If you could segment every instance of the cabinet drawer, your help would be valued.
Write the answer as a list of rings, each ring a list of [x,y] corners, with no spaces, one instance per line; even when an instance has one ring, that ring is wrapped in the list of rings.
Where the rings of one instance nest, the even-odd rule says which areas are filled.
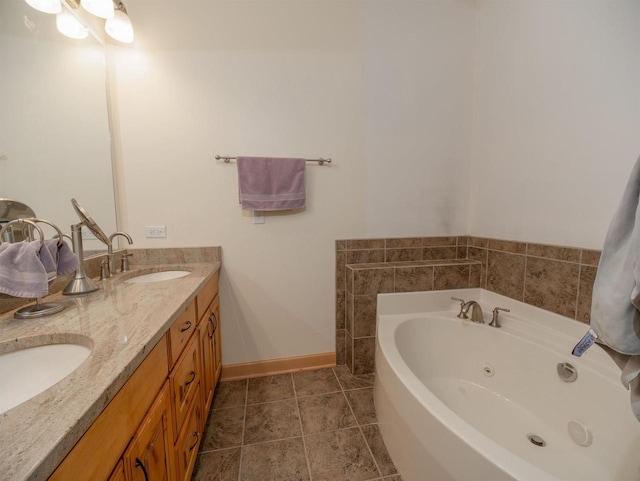
[[[219,287],[219,277],[220,273],[218,270],[209,281],[205,285],[197,295],[196,299],[197,309],[197,317],[199,323],[205,314],[206,310],[218,293]]]
[[[201,393],[197,392],[195,397],[189,408],[188,416],[182,429],[175,445],[175,451],[178,476],[178,481],[190,481],[195,463],[200,444],[202,440],[204,420],[201,402],[199,402]]]
[[[174,434],[177,437],[181,427],[188,413],[188,409],[191,403],[194,398],[201,379],[201,364],[198,347],[198,336],[193,336],[187,345],[183,353],[169,377],[170,381],[172,396],[172,403],[174,423]]]
[[[48,480],[53,481],[82,480],[103,480],[108,478],[111,471],[118,461],[147,411],[152,404],[166,379],[168,372],[166,335],[164,336],[108,405]]]
[[[170,366],[174,366],[184,349],[191,336],[195,331],[196,323],[196,311],[195,302],[191,302],[185,311],[172,325],[169,332],[170,352]]]

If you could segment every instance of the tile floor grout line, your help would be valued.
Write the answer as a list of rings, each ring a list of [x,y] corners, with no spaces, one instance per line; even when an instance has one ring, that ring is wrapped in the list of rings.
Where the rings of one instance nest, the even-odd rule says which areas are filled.
[[[305,437],[302,422],[302,418],[298,400],[297,391],[295,386],[295,382],[293,378],[293,374],[291,374],[291,379],[293,387],[295,401],[299,419],[300,429],[304,452],[307,469],[310,481],[313,481],[310,466],[308,451],[306,445]]]
[[[367,439],[362,429],[361,424],[357,417],[356,417],[348,397],[346,395],[344,388],[342,390],[344,396],[346,400],[352,415],[356,421],[357,427],[364,441],[368,451],[373,461],[377,471],[378,477],[376,478],[369,478],[375,480],[382,477],[382,472],[375,457]],[[334,374],[337,379],[337,375],[334,368],[332,368]],[[342,388],[342,386],[338,378],[339,383]]]
[[[240,455],[238,471],[238,481],[241,481],[242,471],[242,462],[245,430],[246,424],[247,411],[247,407],[249,384],[249,379],[246,380],[245,392],[244,411],[242,431],[242,435],[240,449]]]

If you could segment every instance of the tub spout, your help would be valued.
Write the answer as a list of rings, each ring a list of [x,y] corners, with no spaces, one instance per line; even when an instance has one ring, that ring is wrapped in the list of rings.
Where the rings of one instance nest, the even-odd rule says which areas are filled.
[[[462,306],[460,314],[463,319],[468,319],[468,314],[470,308],[471,310],[471,321],[479,323],[484,323],[482,308],[478,302],[472,300],[467,302]]]

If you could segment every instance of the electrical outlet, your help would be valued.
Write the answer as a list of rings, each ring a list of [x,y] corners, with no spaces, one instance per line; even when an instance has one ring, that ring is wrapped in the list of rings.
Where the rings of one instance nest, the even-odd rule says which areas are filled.
[[[145,237],[148,238],[166,238],[167,236],[166,226],[146,226],[145,229]]]
[[[265,222],[265,215],[263,211],[252,211],[253,216],[253,224],[264,224]]]

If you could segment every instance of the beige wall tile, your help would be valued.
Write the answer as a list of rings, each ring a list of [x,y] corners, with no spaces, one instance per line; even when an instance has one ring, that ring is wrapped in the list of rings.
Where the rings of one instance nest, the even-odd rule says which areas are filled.
[[[341,290],[345,289],[345,278],[346,254],[343,250],[342,252],[336,252],[336,270],[335,274],[336,278],[336,290]]]
[[[434,275],[432,266],[427,266],[421,267],[418,266],[414,267],[395,267],[395,292],[405,292],[428,291],[433,289],[433,279]]]
[[[427,260],[456,259],[457,253],[457,246],[451,246],[449,247],[427,247],[423,248],[423,259]]]
[[[550,259],[561,260],[572,262],[580,262],[580,249],[560,246],[554,246],[539,244],[533,244],[529,243],[527,246],[527,255],[530,256],[541,257]]]
[[[385,262],[394,262],[417,261],[422,260],[422,247],[418,248],[408,248],[390,249],[386,249],[386,253]]]
[[[457,237],[453,236],[442,236],[440,237],[422,237],[422,243],[423,247],[431,247],[452,246],[457,246]]]
[[[522,301],[523,297],[525,266],[525,256],[497,251],[489,251],[487,265],[487,289],[506,296]]]
[[[576,319],[581,322],[588,323],[590,322],[590,317],[592,298],[593,287],[597,271],[597,267],[581,265],[580,268],[579,291],[578,296],[578,302]]]
[[[525,288],[525,302],[575,319],[577,302],[579,266],[573,263],[530,257],[527,260]]]
[[[354,270],[353,290],[353,295],[373,295],[386,292],[393,292],[394,282],[394,275],[393,268],[377,268],[373,269],[358,269]]]
[[[354,339],[353,353],[353,366],[352,373],[357,375],[373,373],[375,370],[375,337],[368,337],[366,338],[358,338]]]
[[[346,307],[346,291],[342,290],[336,292],[336,329],[345,329]]]
[[[370,337],[376,335],[376,319],[377,297],[376,295],[372,295],[368,296],[354,296],[354,302],[353,329],[352,333],[355,338],[362,337]]]
[[[354,307],[354,295],[351,293],[347,293],[345,301],[345,329],[349,334],[353,335]]]
[[[469,264],[460,264],[462,265],[440,266],[434,266],[434,290],[438,290],[462,288],[469,288],[470,268]]]
[[[522,254],[526,254],[526,242],[521,242],[496,239],[489,239],[488,249],[512,253]]]
[[[471,246],[481,248],[487,248],[488,246],[489,239],[480,237],[470,236],[469,237],[469,241],[468,245]]]
[[[362,249],[384,249],[385,245],[385,239],[354,239],[350,240],[347,240],[347,250]]]
[[[403,248],[410,247],[417,248],[422,247],[422,238],[417,237],[413,237],[409,238],[386,238],[386,249],[393,248]]]
[[[346,363],[346,334],[344,329],[337,329],[336,332],[336,365],[342,365]]]
[[[352,250],[346,251],[347,255],[347,264],[356,264],[383,263],[385,260],[385,249],[372,249],[370,250]]]
[[[593,266],[597,267],[599,263],[601,255],[601,251],[595,250],[591,250],[583,249],[582,252],[581,263],[584,264]]]

